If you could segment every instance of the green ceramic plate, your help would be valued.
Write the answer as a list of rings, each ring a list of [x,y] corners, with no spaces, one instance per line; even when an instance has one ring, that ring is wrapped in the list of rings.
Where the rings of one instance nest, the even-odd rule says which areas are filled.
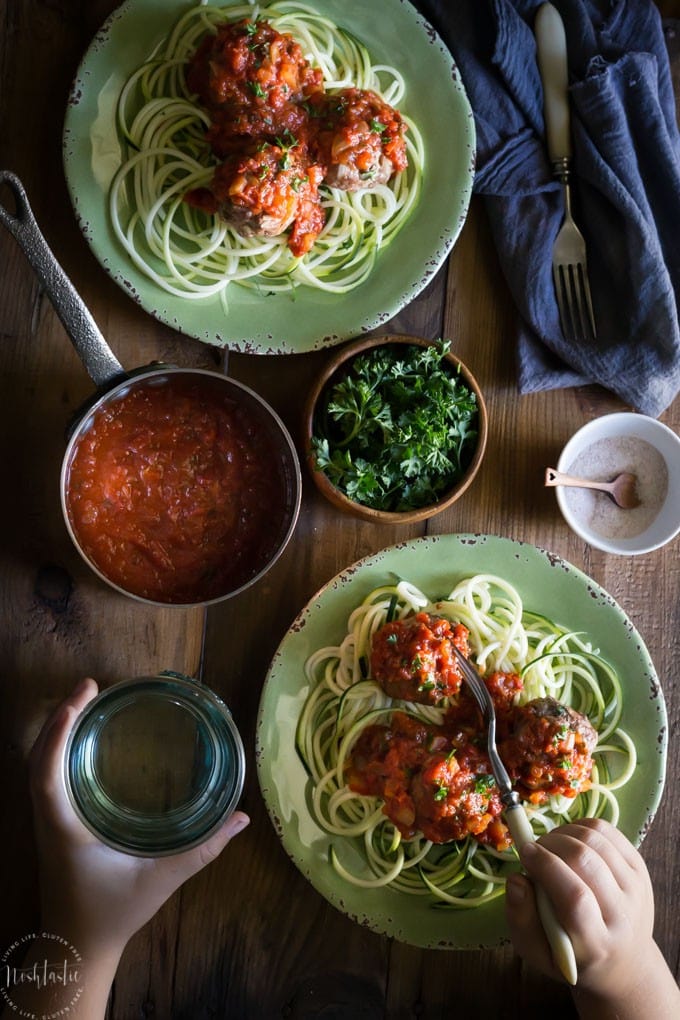
[[[421,947],[453,949],[494,947],[508,940],[503,903],[498,900],[478,909],[457,912],[432,908],[425,899],[388,890],[362,890],[341,881],[328,862],[331,839],[315,822],[308,807],[308,777],[295,749],[295,726],[307,692],[302,666],[310,653],[320,646],[341,641],[349,612],[375,587],[393,580],[394,575],[408,579],[432,597],[452,588],[459,578],[480,572],[496,573],[516,586],[526,607],[535,609],[570,628],[587,632],[621,677],[625,699],[621,724],[636,742],[640,763],[631,781],[618,793],[621,812],[619,828],[639,845],[660,801],[664,783],[667,740],[666,708],[654,668],[640,635],[613,598],[580,571],[558,557],[529,545],[493,536],[451,535],[408,541],[362,560],[340,573],[311,600],[294,622],[275,655],[262,693],[257,730],[257,757],[259,781],[269,814],[288,854],[314,887],[335,907],[375,931]]]
[[[115,238],[108,219],[107,190],[121,157],[114,119],[116,101],[123,83],[189,4],[184,0],[128,0],[112,15],[94,39],[78,71],[66,112],[63,149],[66,178],[78,221],[96,257],[117,282],[154,317],[202,341],[249,353],[299,353],[331,345],[384,324],[419,293],[437,272],[457,238],[467,214],[474,172],[475,140],[473,117],[460,77],[448,51],[432,29],[406,0],[381,0],[379,17],[373,5],[362,0],[315,0],[309,5],[364,41],[376,62],[391,62],[401,70],[407,83],[407,100],[400,106],[421,129],[425,146],[425,178],[419,205],[394,242],[380,254],[374,270],[365,283],[345,297],[299,288],[294,295],[261,296],[241,288],[230,288],[230,310],[226,315],[218,297],[195,301],[168,295],[133,266]]]

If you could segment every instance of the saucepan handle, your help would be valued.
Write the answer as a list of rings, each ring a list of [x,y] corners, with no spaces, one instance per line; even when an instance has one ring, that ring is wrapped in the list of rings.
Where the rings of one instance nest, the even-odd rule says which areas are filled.
[[[105,388],[126,377],[126,373],[111,350],[82,299],[57,261],[40,230],[34,217],[23,185],[14,173],[0,170],[0,186],[5,185],[12,193],[16,209],[12,213],[0,200],[0,223],[13,235],[46,291],[77,352],[94,382],[98,388]]]

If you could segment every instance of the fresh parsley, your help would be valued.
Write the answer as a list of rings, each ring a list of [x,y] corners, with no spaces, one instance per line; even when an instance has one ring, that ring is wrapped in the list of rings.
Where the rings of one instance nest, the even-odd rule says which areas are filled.
[[[317,469],[323,471],[334,485],[353,501],[379,510],[396,512],[421,508],[439,500],[462,476],[473,457],[477,441],[478,411],[475,394],[444,359],[450,348],[449,342],[442,340],[426,347],[411,345],[384,345],[354,357],[343,377],[327,387],[319,402],[311,441]]]
[[[481,795],[485,795],[489,793],[491,789],[495,786],[495,780],[492,775],[480,774],[476,776],[474,787],[474,792]]]

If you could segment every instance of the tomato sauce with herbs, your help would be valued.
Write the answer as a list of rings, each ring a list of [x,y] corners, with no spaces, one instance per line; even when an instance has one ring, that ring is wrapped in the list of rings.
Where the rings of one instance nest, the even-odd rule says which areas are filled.
[[[202,602],[229,593],[257,575],[274,551],[279,529],[271,509],[286,506],[285,480],[273,439],[255,411],[235,401],[217,379],[169,374],[164,378],[139,382],[95,413],[92,425],[77,442],[69,466],[66,500],[69,519],[81,550],[108,579],[126,591],[154,601],[178,604]]]
[[[383,183],[408,166],[402,115],[370,90],[350,88],[326,94],[321,71],[308,63],[299,44],[288,33],[279,33],[265,19],[247,19],[225,24],[204,37],[186,67],[186,84],[211,117],[206,139],[219,162],[209,186],[190,190],[185,196],[186,202],[211,214],[217,214],[243,235],[277,236],[288,230],[287,245],[296,258],[308,253],[326,222],[318,189],[322,181],[343,190],[353,191]]]
[[[391,698],[434,705],[444,699],[457,694],[461,687],[462,675],[451,645],[455,645],[465,656],[469,655],[468,630],[461,624],[452,624],[446,619],[422,612],[402,619],[388,622],[373,635],[371,650],[371,674]]]
[[[489,843],[498,849],[505,849],[510,843],[507,829],[500,819],[502,806],[489,761],[483,750],[464,737],[455,742],[444,727],[424,723],[404,713],[395,711],[388,726],[372,724],[362,731],[353,749],[347,768],[347,782],[351,789],[360,794],[378,796],[384,800],[384,811],[406,839],[420,832],[433,843],[443,843],[473,835],[481,843]]]
[[[505,717],[499,730],[498,749],[518,792],[525,799],[536,804],[544,803],[551,796],[557,794],[571,798],[591,787],[592,754],[597,742],[597,733],[586,717],[552,698],[541,698],[516,707]]]
[[[486,728],[476,701],[463,681],[450,648],[452,644],[469,656],[468,628],[422,612],[386,624],[372,636],[371,676],[394,700],[443,705],[446,709],[442,724],[427,723],[395,708],[388,724],[370,724],[359,734],[346,765],[346,781],[353,792],[382,798],[385,812],[406,839],[419,832],[436,844],[472,837],[501,851],[511,844],[510,834],[501,818],[502,806],[486,749]],[[496,710],[498,749],[514,787],[523,799],[539,805],[555,794],[574,797],[590,787],[597,733],[587,717],[547,696],[519,705],[523,684],[519,674],[495,671],[482,678],[490,693]]]

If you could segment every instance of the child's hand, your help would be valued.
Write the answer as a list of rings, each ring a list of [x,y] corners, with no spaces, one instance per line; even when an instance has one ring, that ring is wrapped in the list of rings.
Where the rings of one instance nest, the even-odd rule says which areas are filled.
[[[556,979],[560,979],[538,916],[532,882],[541,885],[553,903],[557,917],[572,939],[578,967],[578,981],[574,997],[583,1015],[653,1018],[677,1015],[666,1011],[680,1006],[680,994],[653,938],[654,903],[651,883],[643,859],[624,835],[604,820],[584,819],[558,828],[525,847],[520,856],[529,878],[519,875],[509,877],[507,885],[507,915],[514,947],[528,962]]]
[[[183,853],[157,859],[135,857],[106,847],[79,821],[69,801],[63,778],[63,755],[69,732],[78,714],[97,693],[97,684],[90,679],[82,682],[46,722],[31,752],[31,782],[40,873],[43,925],[56,931],[68,932],[89,951],[120,953],[131,936],[151,918],[169,896],[185,881],[218,856],[230,839],[248,823],[247,815],[235,812],[219,831],[203,844]]]

